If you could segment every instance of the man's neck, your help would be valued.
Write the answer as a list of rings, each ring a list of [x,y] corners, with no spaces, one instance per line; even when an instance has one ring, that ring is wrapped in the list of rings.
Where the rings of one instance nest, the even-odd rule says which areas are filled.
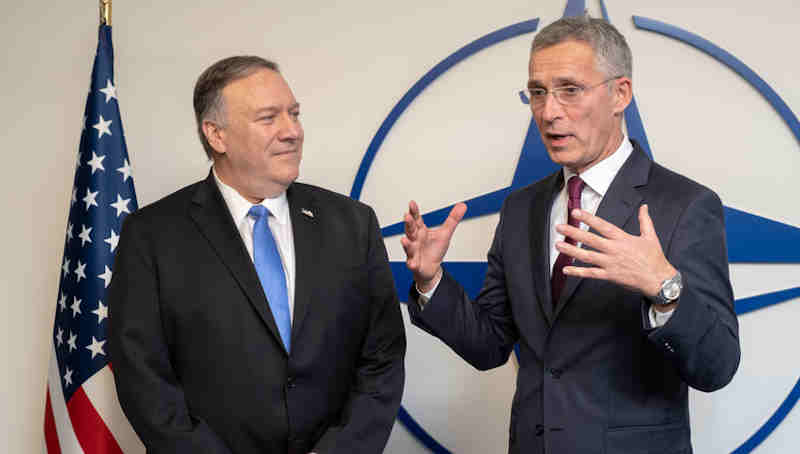
[[[272,187],[261,187],[256,190],[244,184],[238,184],[239,180],[230,176],[226,171],[224,167],[222,168],[215,163],[213,169],[215,174],[220,181],[226,185],[232,188],[240,195],[249,202],[255,204],[259,204],[265,199],[273,199],[285,192],[287,188],[279,185],[267,185]]]

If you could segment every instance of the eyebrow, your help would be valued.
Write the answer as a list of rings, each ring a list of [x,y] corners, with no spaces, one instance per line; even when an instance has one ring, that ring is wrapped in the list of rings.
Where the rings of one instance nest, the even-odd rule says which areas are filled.
[[[263,107],[255,110],[255,114],[258,115],[268,113],[276,113],[281,111],[281,108],[277,106],[266,106],[268,107]],[[300,107],[299,103],[295,102],[289,106],[287,110],[294,110]]]
[[[560,86],[571,85],[581,86],[586,85],[572,78],[568,77],[559,77],[555,79],[554,86]],[[541,81],[533,79],[528,81],[528,88],[535,88],[544,87],[544,85]]]
[[[269,113],[275,113],[281,110],[277,107],[273,106],[269,106],[267,107],[263,107],[255,110],[254,114],[259,115]]]

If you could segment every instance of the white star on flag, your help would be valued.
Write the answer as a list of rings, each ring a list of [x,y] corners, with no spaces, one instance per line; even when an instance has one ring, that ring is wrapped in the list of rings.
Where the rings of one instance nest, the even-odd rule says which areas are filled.
[[[107,79],[107,85],[106,87],[99,90],[100,92],[104,93],[106,97],[105,101],[106,101],[107,104],[112,98],[117,100],[116,87],[111,83],[110,79]]]
[[[76,343],[77,335],[73,334],[70,332],[69,338],[67,342],[69,349],[70,353],[73,350],[77,349]]]
[[[68,223],[67,232],[67,241],[73,239],[73,233],[72,231],[73,227],[72,223]]]
[[[122,199],[118,193],[117,197],[117,201],[109,205],[113,207],[117,210],[117,214],[118,218],[122,213],[130,213],[130,212],[127,206],[131,199]]]
[[[70,205],[73,205],[76,201],[77,203],[77,188],[73,188],[72,192]]]
[[[124,162],[124,166],[117,169],[116,170],[121,173],[122,173],[123,177],[123,182],[126,182],[127,180],[131,175],[131,168],[127,159],[125,159]]]
[[[105,155],[99,155],[101,156],[96,155],[94,151],[92,151],[92,159],[86,163],[92,168],[92,175],[98,170],[105,170],[102,162],[105,158]]]
[[[60,298],[59,302],[60,310],[62,311],[66,309],[67,296],[62,292]]]
[[[85,279],[86,277],[85,270],[86,264],[82,264],[80,260],[78,260],[76,269],[74,271],[77,276],[76,278],[78,283],[79,281],[80,283],[81,278]]]
[[[105,345],[106,340],[99,341],[92,335],[92,343],[84,348],[86,348],[92,352],[92,359],[94,359],[97,354],[105,355],[103,348],[104,343]]]
[[[82,303],[82,299],[78,299],[77,297],[73,297],[74,301],[72,305],[71,304],[71,308],[73,312],[73,317],[74,317],[78,314],[82,313],[80,309],[80,304]]]
[[[98,130],[98,140],[105,134],[111,136],[112,134],[110,130],[110,125],[112,122],[112,120],[104,120],[103,116],[99,114],[99,120],[97,124],[93,125],[93,129],[94,128]]]
[[[58,332],[55,337],[56,337],[57,342],[57,346],[61,346],[63,343],[63,329],[59,328],[58,331]]]
[[[73,372],[71,369],[67,368],[66,370],[67,370],[66,374],[64,376],[65,383],[68,385],[72,385],[72,379],[71,377]]]
[[[63,264],[62,269],[64,273],[64,277],[66,277],[68,275],[69,271],[69,267],[70,261],[69,259],[65,257],[64,259],[64,263]]]
[[[108,315],[107,306],[104,305],[101,300],[98,300],[98,308],[91,312],[98,316],[98,324],[102,323],[103,320],[108,317]]]
[[[112,273],[108,266],[106,265],[103,273],[97,276],[99,278],[103,280],[104,282],[104,288],[107,288],[110,282],[112,277]]]
[[[118,244],[119,238],[119,237],[115,232],[112,228],[110,237],[106,238],[104,241],[110,245],[110,251],[113,253]]]
[[[99,191],[92,192],[87,187],[87,195],[82,199],[86,204],[86,210],[88,211],[91,206],[98,206],[97,201],[96,203],[96,198],[99,193]]]
[[[94,227],[87,227],[86,225],[82,225],[82,230],[80,234],[78,236],[81,240],[81,246],[84,246],[86,242],[92,243],[92,241],[89,235],[93,228]]]

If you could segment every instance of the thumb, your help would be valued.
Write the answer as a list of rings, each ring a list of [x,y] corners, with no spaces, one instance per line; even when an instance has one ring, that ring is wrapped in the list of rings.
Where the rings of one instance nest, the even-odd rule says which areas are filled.
[[[451,234],[463,218],[467,210],[466,204],[462,203],[458,203],[453,207],[443,225]]]
[[[654,225],[650,216],[649,215],[649,208],[647,204],[645,204],[640,207],[639,214],[640,234],[645,237],[653,237],[657,236]]]

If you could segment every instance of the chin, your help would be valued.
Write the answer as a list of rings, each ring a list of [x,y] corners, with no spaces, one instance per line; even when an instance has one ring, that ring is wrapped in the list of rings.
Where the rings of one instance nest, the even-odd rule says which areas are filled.
[[[573,161],[570,156],[570,152],[568,149],[560,147],[556,148],[554,147],[550,147],[547,149],[550,159],[556,164],[562,166],[569,166]]]
[[[281,175],[280,179],[286,187],[287,186],[288,186],[296,180],[299,176],[299,169],[295,168],[294,170],[288,171],[282,175]]]

